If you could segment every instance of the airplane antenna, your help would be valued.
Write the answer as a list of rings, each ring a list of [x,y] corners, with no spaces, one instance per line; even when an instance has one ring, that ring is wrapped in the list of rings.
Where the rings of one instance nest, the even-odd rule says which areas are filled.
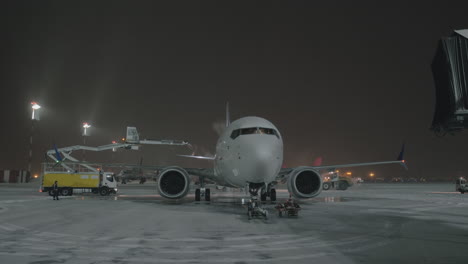
[[[227,102],[226,105],[226,126],[227,128],[230,124],[230,119],[229,106],[229,102]]]

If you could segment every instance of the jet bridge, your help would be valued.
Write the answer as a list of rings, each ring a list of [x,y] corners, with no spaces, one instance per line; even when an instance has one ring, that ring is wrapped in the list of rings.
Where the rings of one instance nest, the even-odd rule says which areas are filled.
[[[444,135],[448,132],[450,133],[468,128],[468,29],[463,30],[454,30],[451,36],[443,38],[439,41],[438,47],[432,64],[432,68],[436,91],[436,103],[431,130],[438,135]]]
[[[63,162],[67,160],[78,163],[81,162],[70,154],[74,151],[80,150],[91,151],[102,151],[111,150],[115,152],[118,149],[125,149],[138,150],[140,145],[162,145],[183,146],[187,146],[191,149],[191,145],[186,141],[176,140],[154,140],[148,139],[140,140],[136,127],[127,127],[127,136],[124,142],[120,143],[115,143],[94,147],[89,146],[77,145],[67,147],[59,148],[55,148],[47,151],[47,155],[53,160],[69,171],[75,171],[76,168],[72,168],[70,165]],[[92,171],[98,172],[98,169],[85,163],[81,163],[80,165]]]

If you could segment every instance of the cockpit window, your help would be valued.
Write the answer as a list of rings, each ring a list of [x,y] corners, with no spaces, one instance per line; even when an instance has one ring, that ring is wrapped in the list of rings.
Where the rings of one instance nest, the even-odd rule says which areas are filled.
[[[244,128],[240,130],[240,134],[243,135],[252,134],[256,134],[257,132],[257,128],[255,127],[253,128]]]
[[[240,135],[256,134],[260,134],[275,135],[278,139],[279,137],[279,135],[277,131],[270,128],[252,127],[250,128],[245,128],[234,130],[233,131],[231,134],[231,138],[234,139],[235,139]]]
[[[236,139],[240,134],[240,129],[235,129],[237,130],[233,130],[230,137],[233,139]]]

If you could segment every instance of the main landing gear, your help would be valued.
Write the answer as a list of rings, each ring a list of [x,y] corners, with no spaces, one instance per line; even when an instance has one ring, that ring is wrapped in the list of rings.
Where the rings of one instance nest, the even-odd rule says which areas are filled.
[[[210,190],[209,188],[205,188],[204,179],[203,177],[200,177],[200,187],[202,188],[197,188],[195,191],[195,201],[200,201],[202,196],[203,198],[204,196],[205,201],[210,201],[211,199],[210,194]]]
[[[203,198],[204,196],[205,201],[210,201],[210,189],[208,188],[197,188],[195,191],[195,201],[200,201],[202,196]]]

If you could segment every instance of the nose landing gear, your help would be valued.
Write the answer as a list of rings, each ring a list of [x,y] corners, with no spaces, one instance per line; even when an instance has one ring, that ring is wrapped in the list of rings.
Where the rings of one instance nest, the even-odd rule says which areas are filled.
[[[266,201],[268,196],[272,202],[276,201],[276,191],[270,183],[264,192],[262,189],[263,192],[261,194],[261,201]]]
[[[247,204],[247,211],[248,219],[250,220],[254,217],[258,217],[262,216],[266,219],[268,219],[268,211],[264,208],[260,206],[262,205],[258,202],[257,198],[258,196],[258,192],[263,185],[264,184],[253,183],[249,183],[249,192],[251,196],[251,197]],[[263,195],[264,194],[261,194],[261,200]]]

